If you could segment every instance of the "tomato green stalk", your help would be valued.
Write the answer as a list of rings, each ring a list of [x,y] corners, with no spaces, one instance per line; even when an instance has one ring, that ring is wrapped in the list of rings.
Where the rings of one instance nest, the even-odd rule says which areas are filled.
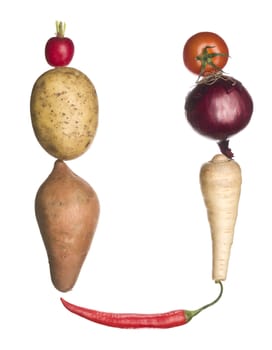
[[[214,68],[215,72],[223,72],[222,69],[215,64],[214,65],[213,58],[216,57],[220,56],[222,57],[226,57],[227,55],[223,53],[210,53],[209,54],[208,49],[214,48],[216,46],[206,46],[200,55],[196,56],[196,60],[200,61],[201,63],[201,68],[198,80],[202,77],[206,69],[207,65],[212,66],[210,67]]]
[[[146,328],[158,328],[163,329],[176,327],[187,324],[190,320],[202,311],[218,302],[222,295],[223,291],[223,286],[221,281],[216,281],[220,286],[220,292],[217,298],[212,302],[194,311],[181,309],[164,313],[150,314],[124,313],[117,313],[103,312],[86,308],[72,304],[60,297],[62,303],[66,309],[75,314],[86,319],[96,323],[111,327],[127,329]]]

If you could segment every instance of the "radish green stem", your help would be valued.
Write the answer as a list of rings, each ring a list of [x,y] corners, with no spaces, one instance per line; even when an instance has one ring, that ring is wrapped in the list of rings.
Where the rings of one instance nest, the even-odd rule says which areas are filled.
[[[65,32],[66,28],[66,26],[65,22],[57,21],[56,22],[56,33],[57,37],[64,37]]]

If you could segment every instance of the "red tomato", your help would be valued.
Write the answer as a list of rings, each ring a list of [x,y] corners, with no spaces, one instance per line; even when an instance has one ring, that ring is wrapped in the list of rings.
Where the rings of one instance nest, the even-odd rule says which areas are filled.
[[[226,64],[228,60],[229,56],[229,51],[227,46],[224,40],[218,35],[212,32],[199,32],[188,39],[184,46],[183,51],[183,60],[185,65],[189,71],[200,76],[204,76],[221,71]]]
[[[57,29],[57,33],[55,37],[50,38],[47,42],[45,48],[45,56],[47,61],[50,66],[56,67],[67,66],[71,61],[73,57],[74,53],[74,45],[71,39],[64,36],[65,29],[65,25],[61,22],[57,22],[56,25]]]

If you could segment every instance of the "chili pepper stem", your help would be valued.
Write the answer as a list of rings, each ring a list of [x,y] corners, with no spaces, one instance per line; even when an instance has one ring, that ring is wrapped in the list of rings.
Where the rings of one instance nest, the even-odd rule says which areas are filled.
[[[207,304],[196,310],[185,310],[185,313],[187,321],[188,322],[195,316],[205,309],[210,307],[215,304],[219,301],[223,293],[223,285],[221,281],[219,280],[220,281],[215,281],[215,283],[219,283],[220,287],[220,292],[217,298],[213,301]]]

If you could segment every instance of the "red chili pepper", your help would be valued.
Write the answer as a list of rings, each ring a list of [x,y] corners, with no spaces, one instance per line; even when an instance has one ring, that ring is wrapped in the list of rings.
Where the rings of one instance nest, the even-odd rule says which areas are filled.
[[[220,280],[216,282],[220,284],[220,292],[218,297],[212,302],[194,311],[186,310],[176,310],[164,313],[152,314],[124,313],[117,313],[103,312],[86,308],[72,304],[60,297],[61,301],[66,308],[71,312],[93,322],[107,326],[118,328],[123,328],[127,329],[132,328],[171,328],[183,325],[187,323],[195,316],[203,310],[213,305],[221,298],[223,291],[223,286]]]

